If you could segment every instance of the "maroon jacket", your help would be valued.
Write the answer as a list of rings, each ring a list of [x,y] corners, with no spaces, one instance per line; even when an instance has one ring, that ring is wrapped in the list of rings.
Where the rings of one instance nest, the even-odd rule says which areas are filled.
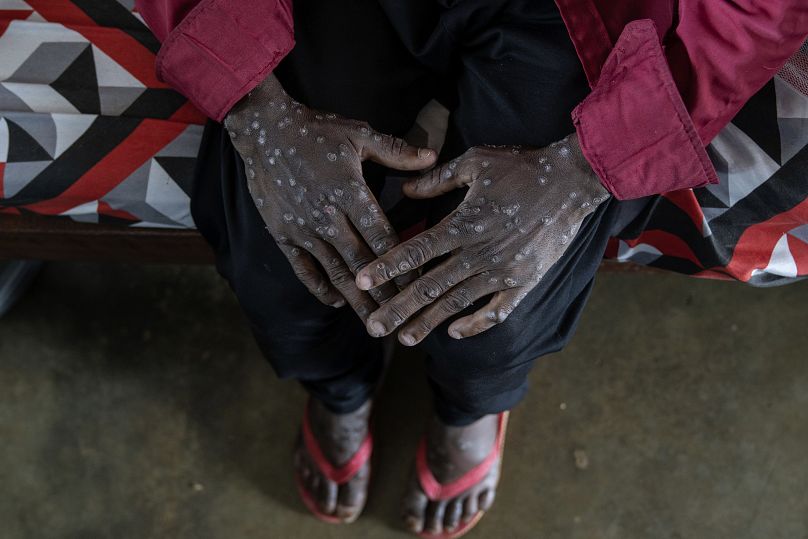
[[[808,36],[808,0],[556,0],[593,91],[572,113],[583,151],[605,187],[621,200],[718,182],[704,148],[750,97],[772,77]],[[291,0],[137,0],[139,12],[163,44],[157,58],[157,76],[185,95],[210,117],[220,122],[230,108],[267,75],[294,46]]]

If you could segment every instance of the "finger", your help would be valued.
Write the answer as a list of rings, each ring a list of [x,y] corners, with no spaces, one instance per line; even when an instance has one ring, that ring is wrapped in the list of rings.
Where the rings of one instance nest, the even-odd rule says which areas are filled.
[[[336,250],[325,242],[317,241],[313,245],[312,253],[326,272],[332,286],[337,289],[357,314],[364,324],[369,314],[378,308],[378,304],[367,292],[357,289],[354,282],[354,275]]]
[[[451,257],[427,273],[418,278],[391,299],[384,304],[368,318],[367,325],[370,335],[376,337],[387,335],[423,308],[435,301],[458,283],[465,280],[474,273],[470,263],[461,261],[458,257]],[[413,345],[417,342],[409,342],[406,337],[399,335],[401,342],[406,345]]]
[[[522,287],[503,291],[496,293],[486,305],[474,313],[454,321],[450,326],[448,330],[450,336],[457,339],[464,338],[476,335],[504,322],[525,296],[526,293]]]
[[[363,290],[374,288],[402,274],[420,267],[433,258],[446,254],[459,246],[459,230],[451,218],[447,217],[432,228],[421,233],[407,241],[398,245],[380,257],[370,265],[362,269],[357,275],[356,283],[359,288]]]
[[[398,338],[401,343],[407,346],[412,346],[419,343],[432,331],[447,319],[469,307],[473,301],[502,289],[503,285],[499,278],[489,275],[479,274],[457,285],[447,292],[439,299],[424,309],[411,319],[409,323],[400,330]]]
[[[310,254],[298,247],[278,244],[279,248],[283,252],[290,264],[295,275],[298,279],[318,300],[327,305],[337,308],[341,307],[345,305],[345,300],[338,291],[329,285],[328,281],[317,267]]]
[[[402,190],[407,197],[417,199],[432,198],[446,193],[468,184],[474,180],[476,175],[476,163],[469,159],[461,158],[460,159],[445,163],[425,173],[419,177],[406,181],[402,186]]]
[[[360,235],[359,235],[345,215],[337,211],[332,217],[331,225],[327,227],[318,226],[315,230],[319,232],[323,240],[333,246],[354,276],[363,268],[377,258]],[[378,302],[384,301],[394,296],[397,290],[391,283],[370,290],[370,295]]]
[[[408,145],[403,139],[389,135],[382,134],[374,131],[365,124],[361,124],[352,139],[357,146],[359,154],[362,160],[370,160],[394,169],[407,171],[427,169],[435,163],[437,155],[434,150],[427,148],[422,148]]]
[[[381,256],[400,243],[399,237],[385,215],[373,194],[368,190],[362,192],[366,198],[347,212],[348,218],[370,248],[375,256]],[[416,272],[409,272],[398,276],[394,279],[395,283],[399,288],[403,288],[417,277]]]

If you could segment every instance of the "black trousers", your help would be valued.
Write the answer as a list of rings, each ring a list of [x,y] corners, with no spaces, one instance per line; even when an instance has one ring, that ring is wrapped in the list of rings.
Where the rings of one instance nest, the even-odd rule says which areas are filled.
[[[378,130],[401,136],[411,128],[418,112],[430,99],[439,98],[450,110],[449,127],[441,158],[452,158],[472,146],[486,144],[515,144],[543,146],[574,131],[569,112],[589,92],[579,61],[552,0],[426,0],[403,2],[379,0],[302,0],[295,3],[296,47],[275,72],[291,95],[306,105],[367,121]],[[335,412],[348,412],[360,407],[373,390],[382,368],[380,340],[369,338],[363,325],[349,308],[335,309],[320,304],[298,281],[267,231],[248,193],[243,166],[220,125],[209,124],[201,147],[192,204],[194,220],[216,252],[218,270],[229,282],[248,317],[258,343],[279,376],[299,380],[309,392]],[[644,202],[622,203],[611,199],[588,217],[568,251],[504,323],[464,341],[448,337],[446,322],[419,345],[428,352],[427,371],[438,415],[448,424],[461,425],[513,407],[525,394],[528,374],[536,358],[561,349],[571,337],[588,296],[609,236],[619,231],[641,211]],[[410,211],[435,223],[455,207],[464,194],[460,191],[429,201],[411,201]],[[364,170],[372,189],[379,191],[385,182],[383,169],[370,166]],[[488,302],[484,297],[460,315],[468,314]]]

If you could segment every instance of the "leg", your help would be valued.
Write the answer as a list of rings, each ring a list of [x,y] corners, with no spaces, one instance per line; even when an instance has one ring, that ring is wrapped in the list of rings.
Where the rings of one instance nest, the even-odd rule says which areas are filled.
[[[348,308],[336,309],[320,304],[301,284],[268,232],[249,194],[243,165],[220,125],[209,124],[200,151],[192,204],[194,219],[216,253],[218,270],[229,282],[245,311],[260,347],[280,377],[299,380],[313,398],[308,415],[313,433],[328,460],[337,467],[350,459],[367,434],[368,401],[382,370],[381,341],[370,339],[362,323]],[[375,128],[399,134],[409,129],[429,90],[423,71],[417,68],[395,36],[374,1],[366,0],[351,2],[298,2],[295,8],[297,46],[275,73],[291,95],[308,105],[370,122]],[[295,457],[297,471],[322,512],[348,520],[356,517],[364,502],[369,471],[366,465],[351,481],[340,486],[322,476],[303,444],[299,443]]]
[[[493,447],[497,427],[496,414],[514,407],[526,393],[527,376],[535,358],[561,349],[572,335],[586,301],[609,236],[622,228],[642,207],[642,203],[628,205],[610,200],[588,218],[567,252],[504,323],[474,337],[455,341],[447,335],[448,321],[433,331],[423,344],[430,356],[426,368],[435,398],[435,416],[428,430],[428,465],[440,482],[455,480],[483,460]],[[471,54],[461,55],[456,108],[452,111],[444,156],[450,159],[472,146],[487,144],[516,144],[543,146],[574,131],[569,112],[589,91],[577,57],[553,2],[533,2],[516,0],[503,2],[487,23],[472,32],[480,46]],[[499,468],[493,465],[484,480],[451,500],[429,501],[414,480],[404,506],[406,520],[413,530],[434,533],[455,529],[459,523],[492,506]],[[436,201],[432,220],[436,222],[457,206],[465,193],[454,192]],[[490,300],[484,297],[458,316],[468,315]]]

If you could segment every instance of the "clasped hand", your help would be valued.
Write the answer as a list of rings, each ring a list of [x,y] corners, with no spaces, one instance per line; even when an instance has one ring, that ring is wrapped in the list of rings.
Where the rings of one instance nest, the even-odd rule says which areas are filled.
[[[474,147],[459,158],[434,169],[422,177],[407,181],[403,186],[404,193],[411,198],[431,198],[458,188],[469,187],[464,199],[457,209],[432,228],[395,247],[360,271],[355,280],[358,288],[368,290],[444,256],[436,264],[370,315],[366,323],[369,333],[379,338],[399,328],[399,342],[410,346],[418,343],[440,324],[484,296],[493,295],[486,304],[471,314],[455,320],[448,328],[449,336],[458,339],[476,335],[504,321],[568,248],[586,216],[610,197],[582,154],[575,134],[542,149],[523,149],[516,147]]]
[[[363,321],[398,289],[392,284],[380,284],[378,288],[360,290],[355,286],[354,277],[359,270],[398,243],[399,239],[363,178],[361,162],[368,159],[398,170],[422,170],[432,166],[436,158],[435,151],[408,146],[402,139],[375,132],[368,124],[313,110],[291,99],[274,76],[270,76],[232,109],[224,120],[234,146],[243,160],[250,194],[269,232],[287,258],[296,275],[312,294],[325,304],[340,308],[347,301]],[[396,284],[407,284],[405,278]]]
[[[431,198],[459,188],[468,188],[464,199],[457,209],[433,227],[402,244],[362,177],[361,162],[368,159],[399,170],[427,170],[435,164],[435,151],[408,146],[401,139],[375,132],[369,124],[310,109],[288,97],[272,74],[230,112],[224,122],[244,163],[249,190],[260,215],[301,282],[322,302],[338,308],[349,302],[372,336],[381,337],[399,329],[399,341],[406,345],[416,345],[441,323],[469,307],[475,300],[492,295],[483,307],[450,323],[449,335],[457,339],[475,335],[503,322],[570,245],[585,217],[609,197],[582,154],[575,134],[545,148],[477,147],[423,175],[405,182],[402,191],[411,198]],[[413,279],[432,260],[434,266]]]

